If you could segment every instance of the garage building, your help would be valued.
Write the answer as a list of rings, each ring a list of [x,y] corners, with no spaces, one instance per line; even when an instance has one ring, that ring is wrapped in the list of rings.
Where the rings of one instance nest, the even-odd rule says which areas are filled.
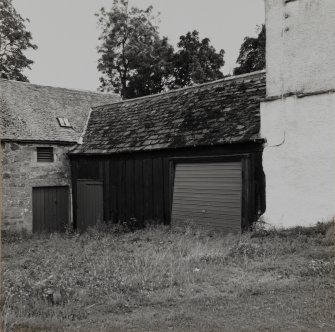
[[[77,229],[83,230],[99,221],[103,221],[116,223],[129,221],[141,224],[152,222],[168,224],[173,223],[193,222],[201,226],[229,232],[238,232],[250,226],[265,209],[264,186],[264,178],[262,168],[262,159],[263,141],[259,138],[260,120],[260,100],[265,97],[265,72],[256,72],[182,89],[140,98],[118,102],[93,108],[81,144],[69,153],[72,173],[74,209],[74,224]]]

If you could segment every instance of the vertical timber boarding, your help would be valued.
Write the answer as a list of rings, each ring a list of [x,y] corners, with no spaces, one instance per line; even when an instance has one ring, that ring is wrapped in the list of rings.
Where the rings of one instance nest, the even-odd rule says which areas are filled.
[[[85,231],[88,227],[96,225],[99,222],[104,222],[103,209],[103,181],[85,180],[77,180],[77,229],[80,231]]]
[[[60,186],[56,187],[33,187],[33,232],[45,232],[64,231],[66,226],[69,224],[69,188],[66,186]]]
[[[172,210],[175,167],[177,162],[211,162],[215,161],[224,162],[241,162],[242,174],[242,196],[241,209],[242,229],[249,228],[260,212],[264,211],[264,184],[261,160],[262,146],[258,144],[250,144],[243,146],[231,146],[208,149],[165,151],[130,153],[115,155],[105,155],[77,156],[71,160],[73,191],[73,203],[74,227],[80,229],[80,218],[77,214],[78,198],[77,190],[80,179],[89,179],[103,184],[103,221],[115,223],[123,222],[133,217],[141,225],[151,220],[159,223],[170,224],[172,218],[171,214]]]

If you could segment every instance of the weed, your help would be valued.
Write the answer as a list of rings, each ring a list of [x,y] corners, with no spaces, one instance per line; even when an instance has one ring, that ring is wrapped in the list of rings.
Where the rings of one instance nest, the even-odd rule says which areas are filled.
[[[331,315],[328,303],[335,300],[328,295],[329,290],[324,286],[316,296],[311,284],[331,285],[334,275],[334,242],[330,234],[334,228],[334,221],[307,229],[299,228],[288,230],[258,230],[240,235],[224,235],[197,229],[189,225],[177,227],[151,225],[144,229],[133,230],[126,225],[100,224],[84,233],[68,232],[61,234],[31,235],[27,234],[11,235],[4,239],[4,286],[5,293],[4,320],[7,327],[28,322],[35,325],[42,321],[52,327],[55,321],[67,326],[74,322],[79,329],[92,323],[95,330],[108,331],[108,325],[123,331],[130,326],[139,330],[158,330],[158,326],[167,331],[169,325],[184,324],[181,313],[187,307],[187,316],[200,324],[199,317],[205,322],[202,331],[213,330],[213,320],[221,321],[213,310],[230,313],[223,323],[232,325],[226,330],[236,330],[234,318],[241,325],[241,316],[244,306],[261,320],[260,312],[266,316],[269,298],[275,293],[286,303],[292,304],[292,294],[297,294],[296,307],[307,312],[301,315],[301,320],[312,315],[317,322],[321,319],[317,313],[312,313],[306,309],[309,300],[323,308],[324,324],[330,328]],[[249,330],[258,330],[263,327],[251,318]],[[156,327],[147,325],[159,318],[150,315],[155,312],[159,312],[157,317],[161,317]],[[174,322],[172,318],[178,316],[178,320]],[[253,304],[259,298],[260,303]]]

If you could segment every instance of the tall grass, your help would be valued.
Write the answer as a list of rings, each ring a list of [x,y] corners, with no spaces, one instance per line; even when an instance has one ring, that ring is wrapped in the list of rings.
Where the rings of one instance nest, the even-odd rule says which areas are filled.
[[[33,236],[25,234],[7,236],[4,240],[4,269],[5,303],[3,317],[7,331],[12,326],[26,322],[47,321],[51,324],[61,321],[64,325],[98,318],[102,313],[115,314],[132,312],[135,308],[194,300],[201,298],[214,299],[218,297],[236,298],[244,294],[260,294],[284,287],[290,282],[307,278],[331,278],[334,274],[334,221],[309,228],[299,228],[288,230],[259,231],[240,235],[224,235],[201,231],[189,227],[176,229],[165,226],[158,226],[132,232],[124,233],[114,229],[95,228],[84,234],[57,234]],[[299,287],[298,281],[295,287]]]

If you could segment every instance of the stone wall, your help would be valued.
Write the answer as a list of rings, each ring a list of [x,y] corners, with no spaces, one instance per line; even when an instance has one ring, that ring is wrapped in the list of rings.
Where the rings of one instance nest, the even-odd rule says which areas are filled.
[[[70,165],[67,155],[68,147],[57,145],[33,144],[27,144],[16,142],[1,142],[3,161],[3,209],[2,213],[3,221],[2,229],[25,229],[32,232],[33,219],[32,212],[32,187],[58,186],[69,186],[71,189],[70,172]],[[54,149],[54,162],[37,162],[36,146],[52,146]]]

